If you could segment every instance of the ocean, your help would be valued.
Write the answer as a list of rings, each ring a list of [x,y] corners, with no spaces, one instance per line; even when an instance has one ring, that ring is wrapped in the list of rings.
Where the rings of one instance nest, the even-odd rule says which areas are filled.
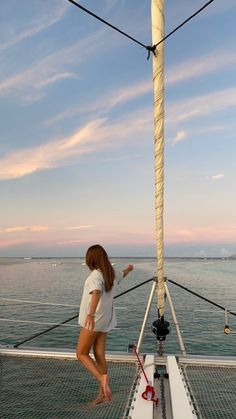
[[[53,323],[60,323],[78,313],[84,282],[89,272],[82,258],[36,258],[32,259],[14,258],[0,258],[0,282],[1,286],[0,307],[0,345],[13,345],[32,335],[49,328]],[[223,355],[236,356],[236,318],[228,313],[228,323],[233,333],[224,335],[225,315],[223,311],[177,287],[169,282],[169,290],[175,306],[178,321],[188,354]],[[173,259],[165,260],[165,276],[175,281],[230,310],[236,312],[236,260],[210,259]],[[126,351],[129,344],[137,342],[152,284],[151,282],[115,300],[118,322],[117,328],[108,334],[107,350]],[[25,347],[38,347],[75,349],[79,330],[77,318],[66,325],[40,336],[25,344]],[[123,269],[131,262],[134,266],[134,270],[124,280],[117,290],[117,294],[155,276],[155,259],[149,258],[112,258],[115,269]],[[156,351],[157,343],[155,336],[152,331],[152,322],[157,319],[156,300],[155,296],[149,317],[141,351],[146,352]],[[170,323],[170,334],[166,340],[166,353],[180,353],[174,326],[167,303],[165,317]]]

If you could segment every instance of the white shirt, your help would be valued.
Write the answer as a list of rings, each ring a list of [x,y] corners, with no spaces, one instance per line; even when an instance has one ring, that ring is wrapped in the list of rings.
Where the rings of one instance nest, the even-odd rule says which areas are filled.
[[[83,327],[85,327],[85,321],[88,314],[89,314],[92,295],[92,291],[97,290],[101,291],[99,302],[96,310],[94,319],[95,323],[94,331],[108,332],[116,327],[117,322],[114,304],[114,293],[117,283],[118,285],[123,277],[123,272],[119,273],[115,271],[115,277],[113,286],[111,290],[107,292],[105,290],[105,286],[103,276],[101,270],[94,269],[90,274],[86,280],[85,283],[81,302],[78,323]]]

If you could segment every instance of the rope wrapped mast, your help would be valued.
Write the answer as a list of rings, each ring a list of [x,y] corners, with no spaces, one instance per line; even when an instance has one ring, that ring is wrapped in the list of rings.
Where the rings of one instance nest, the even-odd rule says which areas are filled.
[[[165,301],[164,266],[164,248],[163,217],[164,178],[164,42],[159,43],[164,37],[164,0],[152,0],[152,41],[153,45],[158,45],[153,56],[153,79],[154,101],[154,137],[155,159],[155,204],[156,226],[156,236],[157,290],[157,298],[158,320],[153,323],[153,330],[158,340],[159,351],[160,355],[163,351],[164,341],[166,336],[169,332],[168,328],[169,323],[164,321]]]

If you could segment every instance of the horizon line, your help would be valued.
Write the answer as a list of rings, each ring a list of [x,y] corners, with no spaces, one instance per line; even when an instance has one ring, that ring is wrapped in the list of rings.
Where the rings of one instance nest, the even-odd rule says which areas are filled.
[[[65,258],[72,259],[70,258],[77,259],[85,259],[85,257],[83,256],[58,256],[54,255],[56,256],[0,256],[0,259],[4,259],[8,258],[15,259],[26,259],[30,260],[35,259],[53,259],[55,258],[60,259],[60,258],[67,259]],[[232,254],[234,255],[224,256],[165,256],[164,259],[203,259],[201,260],[208,259],[225,259],[236,258],[236,255]],[[137,259],[156,259],[156,256],[135,256],[129,255],[131,256],[109,256],[109,259],[130,259],[128,258]]]

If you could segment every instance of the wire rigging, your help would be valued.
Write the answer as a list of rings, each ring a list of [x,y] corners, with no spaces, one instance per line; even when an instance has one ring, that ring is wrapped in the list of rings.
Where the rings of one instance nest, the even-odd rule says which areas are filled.
[[[184,286],[180,284],[173,280],[169,279],[168,278],[168,282],[169,282],[181,288],[190,293],[207,302],[224,311],[226,310],[226,308],[205,297],[199,294]],[[234,312],[230,310],[227,309],[227,313],[229,313],[234,316],[236,316],[236,312]]]
[[[156,44],[154,45],[146,45],[136,39],[120,29],[102,18],[86,8],[77,2],[73,0],[69,0],[67,1],[82,10],[96,19],[123,35],[144,48],[148,51],[148,55],[147,59],[149,59],[151,51],[154,55],[157,47],[157,46],[163,42],[177,31],[192,19],[195,17],[213,2],[215,0],[210,0],[193,14],[183,22],[174,29]]]
[[[77,314],[73,316],[58,324],[56,324],[49,328],[41,332],[39,332],[33,335],[14,345],[15,349],[16,348],[29,341],[46,333],[55,329],[60,326],[64,325],[72,320],[73,320],[78,317],[78,312]],[[119,294],[114,297],[114,299],[118,298],[123,295],[145,284],[154,280],[156,280],[156,278],[151,278]]]
[[[45,330],[35,334],[14,345],[13,347],[16,348],[29,341],[44,334],[57,328],[58,327],[62,326],[78,317],[78,312],[77,314],[73,316],[58,324],[54,324],[53,326]],[[208,299],[184,286],[170,279],[168,279],[169,282],[185,290],[190,293],[207,302],[217,307],[222,310],[227,310],[227,313],[232,314],[230,315],[236,316],[236,313],[218,304],[213,301]],[[153,277],[149,279],[144,281],[139,284],[136,285],[115,296],[114,299],[116,299],[134,290],[152,281],[158,282],[156,277]]]
[[[157,46],[168,38],[172,35],[182,27],[188,22],[201,12],[213,2],[215,0],[210,0],[209,2],[204,5],[192,15],[183,22],[168,34],[159,42],[152,47],[155,47],[156,49]]]
[[[142,43],[126,33],[121,30],[115,26],[105,20],[97,15],[90,11],[89,10],[73,0],[67,0],[71,3],[82,10],[95,18],[113,29],[118,32],[125,36],[134,42],[145,48],[147,48],[147,46]]]

